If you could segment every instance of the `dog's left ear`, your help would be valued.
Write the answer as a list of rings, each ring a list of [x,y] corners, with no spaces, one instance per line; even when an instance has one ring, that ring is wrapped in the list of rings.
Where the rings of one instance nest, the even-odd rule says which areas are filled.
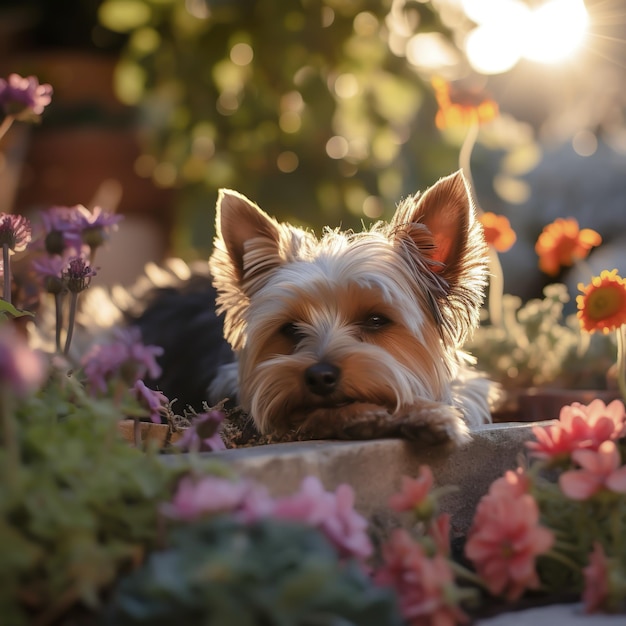
[[[475,243],[471,240],[480,234],[480,229],[475,233],[475,213],[469,189],[462,172],[458,172],[441,179],[422,194],[406,199],[398,208],[391,223],[395,236],[400,239],[409,238],[427,261],[430,270],[438,274],[452,286],[462,278],[473,242],[480,246],[480,237]]]

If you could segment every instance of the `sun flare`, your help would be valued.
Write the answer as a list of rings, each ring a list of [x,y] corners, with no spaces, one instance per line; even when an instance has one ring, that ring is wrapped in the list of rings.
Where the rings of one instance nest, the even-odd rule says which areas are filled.
[[[508,71],[522,59],[548,64],[561,62],[576,53],[583,45],[586,37],[589,19],[583,0],[548,0],[539,6],[531,7],[520,0],[461,0],[467,16],[478,25],[466,38],[466,49],[470,62],[476,71],[486,74],[495,74]]]

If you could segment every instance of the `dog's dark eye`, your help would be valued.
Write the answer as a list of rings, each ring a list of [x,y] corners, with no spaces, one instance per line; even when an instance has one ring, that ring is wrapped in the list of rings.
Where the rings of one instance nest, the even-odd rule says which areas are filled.
[[[293,323],[287,323],[282,326],[280,330],[281,334],[292,342],[297,343],[304,338],[304,334],[297,324]]]
[[[377,331],[387,326],[392,323],[388,318],[380,314],[375,313],[368,316],[364,321],[362,325],[365,330],[370,331]]]

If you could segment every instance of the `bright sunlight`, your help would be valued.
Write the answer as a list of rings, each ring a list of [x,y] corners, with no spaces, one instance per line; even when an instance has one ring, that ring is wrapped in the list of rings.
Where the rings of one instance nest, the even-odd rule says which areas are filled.
[[[463,0],[463,7],[468,17],[477,23],[477,27],[469,33],[466,42],[466,51],[470,62],[475,70],[484,74],[497,74],[510,70],[519,60],[524,59],[542,63],[556,63],[571,57],[584,44],[588,23],[588,15],[583,0],[548,0],[542,4],[532,8],[519,0]]]

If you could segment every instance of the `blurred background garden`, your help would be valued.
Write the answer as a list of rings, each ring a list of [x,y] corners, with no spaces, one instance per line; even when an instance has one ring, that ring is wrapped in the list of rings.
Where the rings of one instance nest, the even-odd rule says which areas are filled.
[[[130,284],[146,262],[177,255],[188,261],[209,257],[213,235],[214,209],[219,187],[238,189],[274,216],[320,231],[324,225],[356,229],[391,216],[398,201],[464,165],[472,177],[481,209],[508,217],[518,240],[501,258],[507,292],[529,299],[540,295],[545,285],[558,279],[573,285],[590,277],[577,275],[581,268],[565,269],[557,276],[546,276],[539,268],[534,244],[546,223],[568,216],[603,236],[587,260],[593,272],[615,268],[626,274],[626,2],[617,0],[176,0],[0,0],[0,77],[15,72],[52,84],[55,94],[39,125],[15,124],[0,145],[0,211],[29,214],[52,205],[98,205],[126,216],[117,235],[100,257],[100,282]]]

